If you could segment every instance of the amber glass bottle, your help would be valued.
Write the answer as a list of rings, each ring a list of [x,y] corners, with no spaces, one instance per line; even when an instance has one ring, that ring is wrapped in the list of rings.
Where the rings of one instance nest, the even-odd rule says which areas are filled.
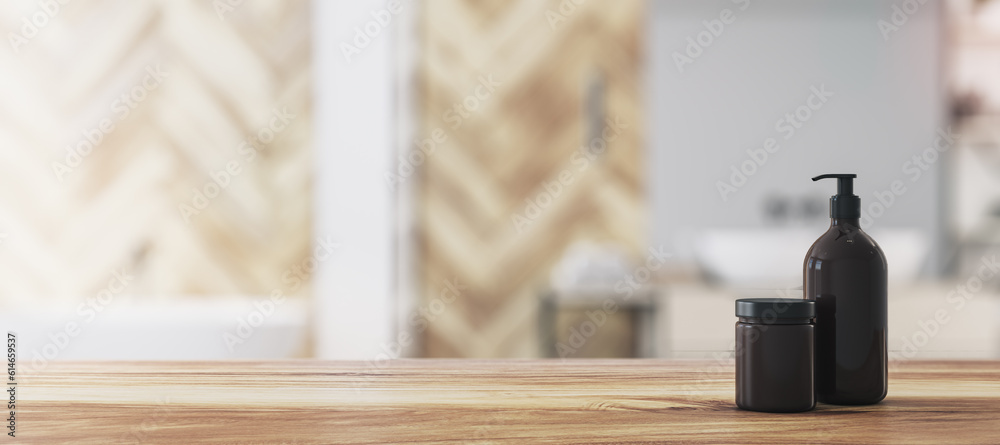
[[[826,233],[819,237],[806,254],[804,265],[804,298],[816,301],[815,354],[815,384],[818,402],[847,405],[875,404],[882,400],[887,394],[887,263],[883,252],[873,239],[860,228],[860,198],[853,194],[853,174],[840,175],[822,175],[812,179],[838,178],[838,194],[831,198],[831,224]]]

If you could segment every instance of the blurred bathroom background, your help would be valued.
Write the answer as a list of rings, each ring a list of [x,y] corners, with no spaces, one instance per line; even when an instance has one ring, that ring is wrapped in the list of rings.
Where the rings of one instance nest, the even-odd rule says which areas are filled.
[[[302,358],[367,360],[375,366],[393,357],[528,358],[652,357],[726,359],[733,346],[734,299],[753,296],[801,297],[802,261],[810,243],[826,229],[833,183],[809,181],[820,173],[856,173],[865,229],[880,243],[889,261],[889,346],[892,359],[1000,358],[1000,93],[1000,0],[729,0],[666,2],[634,0],[215,1],[19,0],[0,5],[0,119],[0,327],[20,334],[22,360],[39,370],[52,360]]]

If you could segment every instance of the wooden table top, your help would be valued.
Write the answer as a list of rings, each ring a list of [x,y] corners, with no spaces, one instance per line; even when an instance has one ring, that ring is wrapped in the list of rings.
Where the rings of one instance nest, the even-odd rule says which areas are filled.
[[[24,377],[19,386],[16,443],[65,443],[88,444],[129,443],[225,444],[417,443],[796,443],[1000,443],[1000,362],[903,362],[891,366],[889,394],[880,405],[847,407],[820,404],[811,413],[773,414],[742,411],[735,407],[733,362],[641,360],[518,361],[398,360],[379,368],[367,363],[316,361],[215,362],[53,362],[41,373]]]

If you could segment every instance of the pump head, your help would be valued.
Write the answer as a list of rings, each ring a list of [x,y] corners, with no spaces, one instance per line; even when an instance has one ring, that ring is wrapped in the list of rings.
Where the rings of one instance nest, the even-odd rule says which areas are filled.
[[[838,193],[830,198],[830,217],[840,219],[855,219],[860,218],[860,198],[853,193],[853,179],[858,176],[855,174],[825,174],[812,178],[813,182],[821,179],[836,178],[838,181]]]

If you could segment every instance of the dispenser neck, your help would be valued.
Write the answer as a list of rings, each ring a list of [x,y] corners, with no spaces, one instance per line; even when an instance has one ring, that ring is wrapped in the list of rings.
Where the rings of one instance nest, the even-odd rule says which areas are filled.
[[[833,195],[830,199],[830,218],[837,220],[858,220],[861,215],[861,209],[860,198],[855,195],[839,195]]]
[[[856,227],[860,227],[860,218],[831,218],[831,227],[837,226],[850,225]]]

